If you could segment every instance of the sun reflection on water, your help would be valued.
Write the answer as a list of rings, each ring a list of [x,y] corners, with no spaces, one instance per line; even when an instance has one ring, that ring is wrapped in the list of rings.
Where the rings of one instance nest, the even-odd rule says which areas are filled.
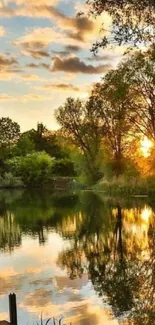
[[[146,206],[142,209],[141,214],[141,216],[142,220],[146,222],[147,224],[152,216],[152,212],[153,213],[151,208],[150,208]]]

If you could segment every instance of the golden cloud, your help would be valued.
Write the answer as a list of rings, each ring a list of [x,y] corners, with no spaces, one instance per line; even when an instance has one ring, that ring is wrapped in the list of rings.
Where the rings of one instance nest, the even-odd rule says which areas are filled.
[[[2,26],[0,26],[0,37],[3,37],[6,33],[5,28]]]
[[[24,74],[26,75],[22,75],[21,78],[22,79],[28,81],[44,81],[46,80],[38,75],[34,74]]]
[[[63,91],[76,92],[78,92],[80,89],[78,87],[74,86],[71,84],[59,83],[61,84],[48,84],[43,86],[42,88],[46,90],[52,90],[61,91],[59,90]]]
[[[31,31],[31,32],[15,41],[14,42],[13,44],[16,45],[21,46],[25,49],[32,50],[37,50],[45,48],[51,43],[55,41],[57,39],[61,39],[59,38],[63,36],[61,34],[56,32],[53,28],[46,27],[44,28],[37,28]]]
[[[38,6],[49,6],[56,5],[58,2],[58,0],[36,0],[38,1],[34,0],[25,0],[27,1],[23,0],[10,0],[7,2],[13,2],[17,5],[19,6],[20,5],[35,6],[35,7]]]
[[[11,101],[25,102],[30,101],[43,101],[52,100],[52,97],[48,96],[44,96],[39,94],[31,93],[24,94],[23,96],[11,96],[7,94],[3,93],[5,94],[0,94],[0,101],[6,101],[4,102]]]

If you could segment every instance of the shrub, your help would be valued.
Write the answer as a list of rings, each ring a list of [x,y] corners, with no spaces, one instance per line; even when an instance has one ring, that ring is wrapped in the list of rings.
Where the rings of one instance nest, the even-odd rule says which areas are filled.
[[[0,177],[0,188],[12,188],[23,187],[23,183],[21,179],[19,177],[15,177],[12,173],[5,173],[3,177]]]
[[[20,176],[22,180],[26,186],[39,187],[43,186],[46,182],[49,176],[53,161],[52,159],[47,153],[43,152],[36,152],[29,154],[24,157],[17,157],[12,159],[8,161],[8,164],[10,169],[16,176]]]
[[[52,173],[53,175],[67,177],[72,176],[76,176],[75,167],[74,169],[74,164],[70,159],[66,158],[63,159],[55,160],[52,167]]]

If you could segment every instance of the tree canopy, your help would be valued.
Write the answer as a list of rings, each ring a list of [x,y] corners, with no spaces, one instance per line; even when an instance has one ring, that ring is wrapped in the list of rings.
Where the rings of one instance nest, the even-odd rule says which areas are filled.
[[[94,50],[96,50],[100,47],[104,47],[111,43],[116,43],[120,45],[125,44],[135,45],[153,42],[154,41],[155,27],[155,21],[154,17],[155,13],[155,0],[140,0],[142,1],[133,0],[86,0],[86,2],[90,7],[90,14],[94,16],[101,15],[104,11],[108,12],[112,19],[112,25],[111,36],[104,36],[101,41],[97,41],[94,46]],[[104,21],[103,23],[103,31],[104,29]]]
[[[72,98],[68,98],[64,105],[59,108],[56,112],[56,118],[63,130],[66,134],[66,136],[70,137],[73,143],[77,145],[84,155],[87,164],[87,168],[88,168],[92,177],[93,181],[99,179],[99,174],[97,166],[97,159],[100,147],[101,140],[99,126],[99,121],[98,117],[95,112],[93,106],[90,105],[90,103],[84,103],[78,99],[76,100]]]
[[[9,117],[5,118],[6,117],[2,117],[0,120],[0,145],[10,145],[16,143],[19,138],[20,134],[20,127],[17,122],[12,121]]]

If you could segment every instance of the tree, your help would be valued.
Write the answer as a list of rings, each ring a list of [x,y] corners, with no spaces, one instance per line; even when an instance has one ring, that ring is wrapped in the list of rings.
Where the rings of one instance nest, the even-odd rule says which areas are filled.
[[[155,140],[155,46],[151,46],[150,49],[145,52],[138,51],[137,53],[132,55],[129,59],[122,63],[119,69],[123,70],[124,78],[129,86],[130,92],[134,99],[131,104],[131,99],[130,102],[130,106],[136,115],[136,119],[133,120],[139,133],[144,135],[153,140]]]
[[[28,134],[24,133],[20,136],[20,137],[19,141],[18,141],[14,151],[14,155],[21,156],[25,156],[29,153],[30,153],[35,150],[35,145],[33,141]]]
[[[36,151],[44,151],[48,153],[51,157],[54,157],[60,159],[68,156],[67,152],[64,151],[61,146],[61,141],[57,136],[56,132],[52,132],[48,131],[46,127],[41,123],[38,123],[37,126],[37,130],[33,129],[23,133],[23,136],[30,139],[30,140],[33,144]]]
[[[11,150],[13,147],[17,142],[20,136],[20,127],[17,123],[13,121],[9,118],[2,117],[0,120],[0,159],[1,157],[0,168],[5,166],[4,165],[4,160],[11,156]],[[2,168],[4,172],[7,169],[3,168]]]
[[[56,117],[58,122],[62,128],[65,133],[67,137],[70,137],[71,141],[82,151],[89,173],[91,181],[97,181],[100,177],[98,162],[98,158],[100,147],[101,142],[100,131],[98,121],[98,117],[90,104],[91,103],[84,103],[78,99],[76,100],[72,98],[68,98],[63,106],[59,107],[56,113]]]
[[[8,146],[15,144],[19,138],[20,134],[20,127],[17,123],[13,121],[9,118],[5,118],[3,116],[0,120],[0,145],[10,145]]]
[[[134,98],[129,88],[130,84],[126,81],[124,71],[124,69],[119,69],[110,71],[105,77],[102,82],[95,85],[89,100],[94,109],[98,115],[100,122],[100,130],[111,151],[113,160],[115,173],[118,175],[123,171],[123,166],[124,162],[123,158],[128,145],[129,139],[129,133],[131,138],[131,132],[133,125],[132,121],[134,121],[136,113],[131,109]]]
[[[105,36],[101,41],[97,42],[94,46],[94,52],[100,47],[104,47],[111,43],[117,43],[120,45],[124,44],[137,45],[140,43],[149,43],[154,41],[155,25],[155,21],[154,17],[155,13],[155,0],[142,0],[140,1],[134,0],[86,0],[86,2],[90,7],[90,14],[97,16],[103,14],[101,13],[107,12],[111,16],[112,20],[112,26],[111,37]],[[104,30],[104,23],[103,28]]]

